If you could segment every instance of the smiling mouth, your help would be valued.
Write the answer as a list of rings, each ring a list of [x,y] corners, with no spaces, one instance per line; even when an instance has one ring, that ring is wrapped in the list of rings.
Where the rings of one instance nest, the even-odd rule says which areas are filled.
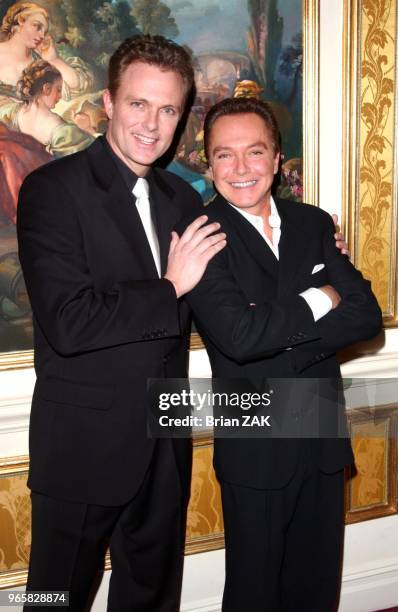
[[[139,134],[133,134],[134,137],[139,143],[150,146],[156,143],[158,139],[157,138],[153,138],[147,137],[143,135]]]
[[[257,181],[258,180],[251,180],[251,181],[231,182],[230,184],[232,187],[240,189],[252,187],[256,185]]]

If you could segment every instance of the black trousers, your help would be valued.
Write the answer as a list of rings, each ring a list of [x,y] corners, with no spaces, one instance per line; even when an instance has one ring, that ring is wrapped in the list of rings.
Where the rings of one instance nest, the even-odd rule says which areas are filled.
[[[171,440],[159,440],[156,446],[151,463],[141,487],[136,496],[122,507],[111,507],[74,503],[58,500],[32,492],[32,543],[27,590],[64,590],[70,592],[70,611],[79,612],[86,610],[92,595],[93,586],[102,568],[105,550],[110,545],[112,568],[108,599],[108,612],[177,612],[179,608],[183,561],[186,509],[187,498],[177,468]]]
[[[344,517],[343,512],[344,478],[343,470],[333,474],[324,474],[313,465],[308,441],[303,439],[301,456],[294,476],[286,487],[276,490],[260,490],[221,482],[226,544],[226,579],[222,608],[223,612],[241,612],[245,610],[252,612],[331,612],[337,609],[340,588]]]

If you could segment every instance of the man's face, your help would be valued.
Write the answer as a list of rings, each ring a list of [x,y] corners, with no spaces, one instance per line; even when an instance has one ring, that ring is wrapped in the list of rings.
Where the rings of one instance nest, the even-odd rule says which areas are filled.
[[[107,138],[115,153],[139,176],[145,176],[152,164],[166,152],[172,141],[176,127],[183,111],[185,96],[184,82],[181,76],[173,71],[163,71],[158,66],[139,62],[135,62],[127,67],[121,78],[120,85],[113,100],[107,89],[104,94],[105,109],[109,119]]]
[[[269,203],[272,184],[279,165],[279,153],[275,154],[270,131],[260,116],[254,113],[221,116],[214,123],[211,131],[209,147],[209,163],[211,176],[218,191],[227,200],[236,206],[252,214],[261,215]]]

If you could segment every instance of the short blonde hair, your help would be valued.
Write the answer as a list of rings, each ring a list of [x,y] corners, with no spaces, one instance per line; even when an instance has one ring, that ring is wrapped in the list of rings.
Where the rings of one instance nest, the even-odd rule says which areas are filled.
[[[43,7],[33,2],[16,2],[15,4],[11,5],[4,16],[0,30],[0,40],[6,40],[12,37],[17,27],[26,21],[31,15],[39,13],[43,15],[47,22],[47,28],[49,23],[49,15],[47,10]]]

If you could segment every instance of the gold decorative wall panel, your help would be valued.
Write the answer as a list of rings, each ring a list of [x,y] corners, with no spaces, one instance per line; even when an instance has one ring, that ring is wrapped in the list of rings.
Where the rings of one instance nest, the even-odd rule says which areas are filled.
[[[30,494],[26,485],[28,465],[28,457],[19,457],[15,458],[2,459],[0,466],[0,588],[11,588],[25,583],[26,579],[31,537],[30,518],[31,513]]]
[[[186,554],[217,549],[224,546],[223,528],[224,530],[220,489],[212,466],[213,456],[213,446],[212,439],[195,440],[193,466],[192,473],[191,494],[188,512],[186,538]]]
[[[348,415],[357,469],[356,474],[346,472],[346,522],[351,523],[398,513],[398,405],[377,406],[373,411],[357,409],[349,411]],[[27,456],[0,460],[0,588],[12,588],[26,583],[30,541],[30,495],[26,485],[28,466]],[[187,521],[186,554],[208,551],[223,547],[223,524],[220,491],[212,466],[213,450],[212,439],[195,440],[191,495]],[[110,569],[110,562],[107,556],[105,568]]]
[[[30,493],[26,485],[28,468],[28,457],[18,457],[16,458],[0,459],[0,588],[12,588],[26,583],[31,534],[30,523]],[[223,526],[220,491],[212,466],[213,450],[212,438],[195,440],[190,503],[188,511],[187,526],[186,554],[212,550],[224,547]],[[106,568],[111,566],[107,555]]]
[[[355,469],[347,470],[346,489],[346,523],[353,523],[398,513],[398,405],[389,405],[384,407],[379,405],[376,409],[355,409],[348,412],[348,418],[353,449],[355,457]]]
[[[354,263],[372,283],[372,287],[383,311],[386,326],[398,326],[397,270],[397,178],[395,170],[397,159],[397,128],[396,124],[397,96],[396,62],[397,54],[397,0],[345,0],[344,60],[345,100],[344,125],[344,163],[343,198],[344,216]]]

